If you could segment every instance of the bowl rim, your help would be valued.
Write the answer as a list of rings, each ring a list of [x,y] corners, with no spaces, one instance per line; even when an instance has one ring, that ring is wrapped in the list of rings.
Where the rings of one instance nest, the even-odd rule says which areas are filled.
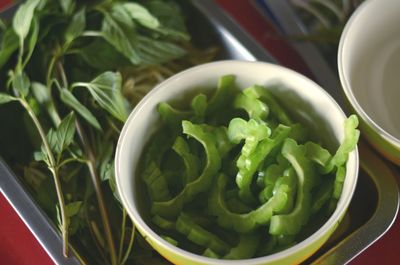
[[[125,145],[123,143],[127,137],[128,127],[134,126],[133,120],[140,115],[141,110],[146,107],[147,103],[152,96],[162,89],[188,73],[197,71],[202,68],[227,65],[232,64],[243,64],[243,67],[257,65],[276,68],[289,74],[303,79],[317,89],[318,89],[334,104],[342,118],[346,118],[345,114],[339,105],[330,94],[312,80],[301,74],[283,66],[265,62],[255,61],[229,60],[222,60],[195,66],[178,73],[165,80],[153,88],[139,103],[132,111],[124,125],[119,138],[116,150],[115,163],[115,177],[117,189],[120,198],[123,205],[126,209],[134,224],[140,230],[144,231],[145,235],[155,242],[169,253],[202,263],[207,264],[221,264],[225,265],[232,264],[244,264],[253,265],[268,262],[276,262],[306,249],[323,238],[330,230],[339,224],[341,218],[347,210],[354,193],[358,179],[359,163],[359,156],[357,146],[349,155],[348,161],[346,163],[346,180],[351,174],[353,179],[349,192],[345,197],[341,196],[338,202],[342,207],[336,209],[324,224],[307,238],[292,246],[286,249],[270,255],[248,259],[234,260],[228,260],[209,258],[184,250],[169,243],[150,228],[140,215],[134,201],[130,202],[124,193],[120,177],[120,172],[123,159],[121,159],[122,151]],[[349,169],[349,164],[353,166]]]
[[[366,113],[357,100],[351,88],[350,82],[345,74],[344,67],[344,59],[343,55],[346,43],[348,39],[349,33],[353,25],[359,18],[367,8],[375,2],[382,1],[380,0],[366,0],[356,9],[347,22],[341,35],[340,41],[339,43],[337,59],[338,63],[338,69],[340,81],[344,92],[351,105],[353,106],[357,113],[368,126],[370,127],[379,135],[392,145],[400,149],[400,139],[394,136],[379,125]]]

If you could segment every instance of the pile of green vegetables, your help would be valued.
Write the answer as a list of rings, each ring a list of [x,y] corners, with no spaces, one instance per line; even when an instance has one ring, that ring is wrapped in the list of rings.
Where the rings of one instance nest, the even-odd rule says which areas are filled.
[[[123,264],[127,262],[146,264],[163,263],[140,236],[135,238],[135,231],[115,192],[114,169],[114,152],[121,128],[131,109],[154,85],[177,72],[190,66],[210,60],[215,55],[215,49],[199,50],[193,46],[186,28],[181,4],[171,0],[116,1],[108,0],[28,0],[20,4],[12,19],[0,22],[0,121],[2,128],[0,135],[0,145],[1,155],[21,178],[33,197],[61,231],[64,243],[64,255],[68,255],[69,245],[82,264]]]
[[[143,216],[150,216],[153,229],[166,240],[172,244],[192,252],[213,258],[234,259],[244,259],[271,254],[291,246],[303,239],[321,225],[333,212],[340,197],[346,173],[345,167],[348,155],[356,146],[359,136],[357,116],[349,116],[344,125],[345,138],[334,155],[312,140],[306,125],[296,121],[267,88],[255,85],[240,91],[235,84],[235,76],[228,75],[221,77],[213,95],[197,94],[186,109],[177,109],[166,103],[160,103],[158,110],[164,125],[154,136],[143,153],[141,176],[147,191],[147,198],[142,199],[144,204],[148,203],[150,213],[143,212]],[[314,222],[313,228],[309,224]]]

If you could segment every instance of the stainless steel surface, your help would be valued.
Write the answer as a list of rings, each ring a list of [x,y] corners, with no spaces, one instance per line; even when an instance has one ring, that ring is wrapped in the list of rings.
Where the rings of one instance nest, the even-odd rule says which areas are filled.
[[[227,15],[211,0],[199,1],[201,0],[191,0],[193,16],[189,17],[189,22],[193,26],[197,25],[196,34],[201,33],[197,30],[203,31],[202,34],[206,36],[206,44],[211,44],[221,46],[221,54],[218,59],[259,60],[275,62],[272,56],[266,51],[255,41]],[[9,168],[4,161],[0,159],[0,187],[1,191],[52,259],[57,264],[74,265],[80,263],[72,254],[71,258],[65,258],[62,253],[62,239],[54,226],[43,211],[38,207],[17,177]],[[16,6],[12,6],[4,12],[0,14],[0,18],[11,18]]]
[[[271,55],[259,44],[228,15],[219,7],[216,5],[214,0],[191,0],[191,2],[211,23],[217,32],[220,42],[223,46],[224,50],[228,52],[227,58],[234,59],[254,61],[256,60],[277,63],[276,59]]]

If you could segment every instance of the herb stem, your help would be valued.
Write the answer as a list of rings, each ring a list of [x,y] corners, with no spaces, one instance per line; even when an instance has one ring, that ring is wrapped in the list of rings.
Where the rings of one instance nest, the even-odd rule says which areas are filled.
[[[87,260],[86,262],[82,256],[81,256],[79,252],[72,247],[71,246],[71,250],[74,255],[78,260],[81,264],[82,265],[88,265]]]
[[[121,131],[110,118],[107,118],[107,120],[111,128],[117,133],[118,133],[118,136],[121,132]]]
[[[24,48],[24,40],[20,38],[20,46],[18,55],[18,59],[17,63],[16,72],[21,72],[22,70],[22,60]]]
[[[120,241],[119,245],[118,262],[120,265],[121,263],[123,249],[123,245],[125,237],[125,233],[126,219],[126,210],[127,209],[123,208],[122,216],[121,233]]]
[[[87,163],[87,160],[81,159],[74,157],[73,157],[63,160],[60,164],[59,163],[57,167],[60,168],[64,166],[69,163],[76,162],[83,163]]]
[[[53,122],[56,127],[61,123],[61,119],[56,109],[56,107],[54,101],[55,100],[50,100],[49,106],[47,108],[48,113]],[[47,81],[46,79],[47,84],[46,85],[50,92],[50,98],[51,96],[51,89],[53,82],[53,80],[51,78],[54,66],[58,59],[58,56],[54,55],[51,60],[49,66],[47,74]],[[55,78],[54,80],[54,81],[58,88],[59,86],[59,84],[57,80]]]
[[[95,237],[97,240],[97,241],[101,248],[104,248],[105,244],[105,243],[100,231],[99,230],[97,225],[96,222],[92,221],[90,223],[92,227],[93,231],[95,235]]]
[[[66,88],[68,88],[68,83],[65,71],[63,66],[59,60],[57,63],[57,67],[61,76],[61,79],[63,83],[63,86]]]
[[[53,69],[55,64],[58,59],[58,56],[54,55],[56,56],[53,56],[49,64],[48,70],[47,73],[46,81],[47,87],[51,87],[51,76],[53,72]]]
[[[91,235],[91,239],[93,240],[95,246],[96,246],[98,253],[100,253],[100,257],[95,257],[103,261],[106,261],[107,259],[103,250],[104,250],[103,246],[99,245],[101,244],[100,241],[103,238],[98,238],[98,234],[97,236],[95,229],[98,227],[96,227],[96,223],[90,220],[88,215],[89,209],[86,209],[85,214],[85,219],[89,230]],[[88,202],[88,198],[85,198],[85,203],[87,206]]]
[[[62,227],[63,247],[63,253],[65,257],[68,257],[68,226],[65,209],[65,202],[58,173],[58,169],[56,166],[56,161],[47,140],[47,137],[39,121],[34,112],[25,99],[20,99],[21,105],[25,108],[35,125],[38,131],[44,145],[49,161],[50,165],[49,169],[54,177],[55,186],[61,213]]]
[[[74,84],[73,82],[70,88],[70,90],[74,89],[76,87],[88,87],[88,84],[84,82],[75,82]]]
[[[131,235],[127,250],[121,263],[121,265],[125,264],[128,259],[130,253],[132,249],[135,236],[136,232],[135,234],[136,229],[135,231],[135,227],[133,224],[132,227]]]
[[[76,125],[77,131],[83,146],[88,159],[87,164],[94,187],[97,199],[99,206],[100,213],[102,221],[111,258],[111,264],[116,265],[117,263],[117,259],[115,246],[112,235],[106,206],[105,205],[103,193],[102,191],[100,179],[96,171],[95,166],[95,157],[90,147],[85,133],[84,132],[79,120],[76,120]]]

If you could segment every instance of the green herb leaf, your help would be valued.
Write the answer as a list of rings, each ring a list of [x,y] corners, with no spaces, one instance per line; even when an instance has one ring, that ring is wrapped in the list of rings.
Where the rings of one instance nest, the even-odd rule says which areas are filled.
[[[47,157],[46,157],[45,153],[44,153],[41,151],[37,151],[33,153],[34,160],[37,161],[47,161]]]
[[[146,1],[146,6],[152,15],[153,14],[159,20],[160,26],[156,30],[162,34],[167,35],[167,36],[181,40],[188,40],[191,38],[187,32],[185,24],[182,13],[177,5],[173,3],[157,0],[153,0],[151,1]]]
[[[123,122],[127,119],[127,111],[125,105],[124,99],[121,92],[121,86],[122,78],[119,72],[105,72],[97,77],[89,83],[76,83],[72,85],[72,87],[81,86],[87,88],[93,97],[98,103],[101,107],[107,111],[114,117],[119,120]]]
[[[83,206],[83,202],[81,201],[76,201],[67,204],[65,209],[68,221],[69,226],[68,228],[70,236],[74,235],[81,227],[84,227],[85,223],[79,215],[80,210]]]
[[[105,165],[104,169],[101,169],[104,171],[100,171],[100,176],[102,181],[104,181],[112,179],[114,176],[114,161],[111,162],[106,164],[103,165]]]
[[[66,46],[67,45],[68,45],[75,39],[81,35],[84,30],[86,26],[85,8],[82,8],[73,16],[71,22],[67,28],[65,35]]]
[[[161,64],[173,59],[179,58],[186,54],[185,50],[179,46],[173,43],[165,41],[158,40],[154,40],[140,35],[139,39],[138,48],[137,48],[142,62],[146,64]]]
[[[137,64],[141,61],[135,49],[135,43],[137,38],[136,33],[135,27],[130,17],[126,12],[121,6],[115,5],[111,13],[105,15],[102,25],[102,29],[103,37],[121,53],[133,64]]]
[[[98,145],[98,155],[99,171],[101,180],[104,181],[109,180],[113,173],[113,164],[114,164],[112,160],[114,152],[114,146],[111,144],[107,144],[103,142],[99,142]]]
[[[73,11],[75,7],[75,1],[73,0],[59,0],[59,3],[62,9],[65,14],[71,14]]]
[[[62,89],[60,93],[60,97],[62,102],[63,102],[68,106],[75,110],[78,113],[90,124],[95,128],[98,130],[101,130],[101,127],[95,116],[91,113],[89,109],[88,109],[82,104],[76,98],[70,91],[66,89]]]
[[[64,118],[61,122],[56,130],[50,129],[47,135],[47,140],[50,147],[51,151],[57,154],[59,159],[64,150],[72,143],[75,132],[75,116],[73,112],[72,112]],[[47,151],[42,143],[41,151],[46,155],[46,162],[49,162]],[[41,160],[41,155],[34,155],[40,160]]]
[[[32,23],[31,29],[31,33],[29,37],[28,44],[28,52],[25,59],[24,64],[25,66],[27,63],[32,55],[36,45],[39,33],[39,23],[37,18],[33,18]]]
[[[59,153],[56,150],[58,149],[57,144],[58,136],[57,138],[56,131],[52,128],[50,128],[46,136],[49,147],[51,152],[55,152]],[[49,167],[55,165],[51,165],[49,155],[47,149],[46,149],[44,144],[42,144],[41,149],[43,156],[41,156],[38,154],[34,155],[36,156],[34,157],[38,159],[38,161],[42,160],[46,162]]]
[[[123,66],[129,65],[131,64],[126,57],[119,52],[109,43],[105,40],[101,38],[96,38],[93,42],[79,50],[79,53],[89,66],[102,71],[106,71],[112,69],[116,69]]]
[[[14,16],[13,21],[13,26],[14,30],[17,34],[19,37],[22,42],[28,34],[31,24],[33,17],[34,11],[37,5],[39,4],[40,0],[28,0],[23,4],[21,5]]]
[[[150,13],[145,7],[139,4],[135,3],[125,3],[121,5],[126,9],[127,12],[131,17],[133,19],[142,25],[151,29],[159,28],[160,24],[157,18]]]
[[[65,206],[65,209],[67,217],[71,217],[76,215],[78,214],[80,209],[81,209],[82,203],[82,201],[77,201],[69,203]]]
[[[18,47],[19,45],[18,41],[18,37],[12,29],[7,29],[3,35],[2,38],[0,46],[0,68],[4,67],[3,66]]]
[[[69,232],[70,236],[76,233],[78,229],[82,226],[82,224],[80,220],[73,217],[79,217],[77,216],[82,207],[83,202],[81,201],[74,201],[76,202],[72,202],[65,205],[65,213],[68,225],[67,225]],[[59,204],[57,204],[56,207],[57,219],[59,227],[59,229],[62,229],[61,212],[59,208]]]
[[[51,98],[50,97],[49,89],[44,85],[40,83],[36,82],[32,82],[31,87],[32,92],[39,104],[45,104],[49,102]]]
[[[75,132],[75,116],[73,112],[72,112],[62,120],[57,129],[56,133],[57,141],[57,145],[55,151],[59,154],[67,148],[71,143],[73,139]]]
[[[0,93],[0,104],[4,104],[12,101],[17,101],[18,99],[10,95],[4,93]]]
[[[116,185],[115,175],[114,174],[110,174],[109,177],[110,177],[109,180],[109,186],[113,193],[114,198],[118,201],[121,206],[122,204],[122,202],[119,195]],[[112,168],[113,171],[111,172],[114,172],[114,165]]]
[[[59,115],[55,107],[51,94],[51,90],[47,87],[41,83],[35,82],[34,81],[31,85],[31,90],[33,94],[34,98],[38,104],[42,105],[51,119],[55,124],[59,123]]]
[[[24,72],[19,72],[21,73],[13,74],[12,75],[12,82],[13,86],[21,95],[21,96],[25,97],[28,95],[30,86],[30,81],[28,77]]]

